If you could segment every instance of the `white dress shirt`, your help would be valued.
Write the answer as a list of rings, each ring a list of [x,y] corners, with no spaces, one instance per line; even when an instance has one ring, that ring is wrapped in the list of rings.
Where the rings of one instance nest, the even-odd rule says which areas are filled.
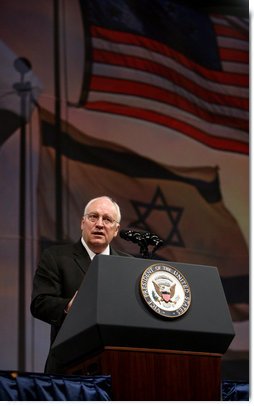
[[[87,245],[82,236],[81,241],[83,245],[87,251],[89,255],[91,260],[93,260],[94,256],[97,254],[93,252]],[[101,255],[110,255],[110,249],[109,244],[104,251],[99,254]]]

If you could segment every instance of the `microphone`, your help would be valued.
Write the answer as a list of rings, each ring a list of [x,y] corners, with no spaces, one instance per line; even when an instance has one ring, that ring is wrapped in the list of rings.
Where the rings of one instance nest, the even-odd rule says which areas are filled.
[[[150,234],[149,241],[150,245],[156,246],[157,248],[157,249],[161,246],[163,245],[164,241],[161,239],[155,234]]]
[[[152,234],[149,232],[139,232],[131,230],[121,230],[120,233],[120,237],[128,241],[132,241],[134,243],[141,244],[139,243],[144,243],[147,245],[152,245],[158,248],[163,244],[163,240],[160,239],[156,234]]]
[[[159,238],[156,234],[152,234],[149,232],[139,232],[131,230],[120,230],[120,234],[119,232],[120,237],[128,241],[130,241],[139,245],[140,247],[140,252],[144,258],[152,258],[152,256],[158,248],[162,245],[163,245],[164,241]],[[151,253],[149,253],[148,248],[149,245],[153,245],[154,247]]]
[[[128,241],[132,241],[134,243],[140,243],[142,239],[142,237],[144,233],[136,232],[138,231],[128,230],[121,230],[120,233],[120,237]]]

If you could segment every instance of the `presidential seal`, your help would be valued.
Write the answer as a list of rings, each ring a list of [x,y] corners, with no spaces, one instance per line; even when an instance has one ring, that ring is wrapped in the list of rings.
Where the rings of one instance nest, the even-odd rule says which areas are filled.
[[[186,279],[182,274],[182,273],[175,268],[165,263],[156,263],[146,268],[142,275],[140,285],[142,295],[146,303],[153,311],[161,316],[171,318],[175,318],[183,315],[189,309],[191,302],[191,292],[190,287]]]

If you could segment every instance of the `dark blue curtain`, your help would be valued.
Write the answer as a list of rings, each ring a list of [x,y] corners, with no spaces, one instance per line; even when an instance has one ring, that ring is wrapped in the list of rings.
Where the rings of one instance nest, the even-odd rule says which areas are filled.
[[[222,386],[222,400],[227,401],[249,401],[249,385],[247,382],[243,382],[237,381],[239,382],[229,381],[223,381]]]
[[[0,372],[0,401],[73,401],[108,401],[112,400],[111,389],[111,376],[69,376],[51,375],[35,373],[25,373],[7,372]],[[222,381],[222,401],[249,401],[249,384],[246,382]]]
[[[64,376],[30,373],[22,373],[0,372],[0,401],[86,401],[107,401],[111,400],[111,376],[96,376],[92,377],[76,376]]]

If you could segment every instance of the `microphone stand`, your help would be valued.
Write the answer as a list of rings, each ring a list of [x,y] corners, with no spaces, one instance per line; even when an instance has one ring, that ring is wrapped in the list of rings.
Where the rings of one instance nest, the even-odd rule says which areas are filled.
[[[138,240],[138,244],[140,248],[140,254],[141,254],[143,258],[151,258],[151,257],[148,250],[148,245],[146,239],[141,237],[139,241]]]
[[[151,257],[152,259],[153,255],[158,248],[163,244],[163,241],[162,240],[158,240],[158,242],[156,242],[156,244],[153,249],[151,253]]]
[[[140,247],[140,254],[141,254],[143,258],[150,259],[152,259],[155,252],[163,243],[163,241],[159,239],[157,240],[156,241],[153,249],[150,253],[148,249],[149,241],[150,240],[147,240],[145,236],[141,236],[140,240],[138,243],[138,244]]]
[[[142,233],[133,231],[131,230],[126,230],[128,231],[121,230],[120,233],[120,237],[128,241],[130,241],[134,243],[139,245],[140,249],[140,254],[141,254],[143,258],[152,259],[153,255],[158,248],[162,245],[163,245],[163,240],[159,239],[159,237],[155,234],[151,234],[150,232],[146,232]],[[148,247],[150,245],[154,245],[152,252],[149,252]]]

